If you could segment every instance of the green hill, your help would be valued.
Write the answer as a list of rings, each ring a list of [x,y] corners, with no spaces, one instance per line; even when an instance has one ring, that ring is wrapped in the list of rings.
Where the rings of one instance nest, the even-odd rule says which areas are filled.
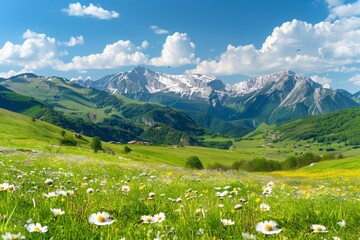
[[[287,122],[276,127],[276,131],[279,131],[284,137],[296,140],[307,140],[311,139],[317,142],[324,143],[344,143],[348,145],[360,145],[360,107],[350,108],[351,109],[342,110],[327,114],[299,119]]]
[[[93,89],[84,88],[68,80],[56,77],[39,77],[33,74],[23,74],[1,81],[2,89],[0,89],[3,101],[1,107],[14,111],[26,114],[33,117],[41,117],[45,120],[65,128],[74,130],[90,136],[100,136],[103,140],[110,141],[125,142],[135,139],[139,139],[153,142],[159,144],[184,144],[183,137],[192,141],[184,141],[190,144],[197,144],[194,136],[201,135],[205,133],[204,129],[198,126],[190,117],[183,113],[157,104],[141,103],[131,100],[119,95],[114,95]],[[157,123],[165,126],[169,133],[175,133],[171,140],[162,141],[163,138],[153,135],[146,134],[142,135],[152,129]],[[51,112],[51,117],[44,118],[43,114],[39,114],[39,107],[43,113],[45,108],[47,113]],[[16,93],[22,95],[16,97]],[[70,120],[71,124],[65,122]]]

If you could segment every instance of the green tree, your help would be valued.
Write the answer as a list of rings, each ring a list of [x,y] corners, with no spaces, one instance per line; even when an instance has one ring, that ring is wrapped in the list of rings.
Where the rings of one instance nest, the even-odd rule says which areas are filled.
[[[197,169],[204,169],[203,165],[199,158],[196,156],[190,156],[187,160],[185,166],[186,168]]]
[[[93,152],[96,153],[100,150],[102,150],[102,144],[100,138],[96,136],[97,137],[92,138],[91,145],[90,144],[91,148],[95,151]]]
[[[124,153],[127,154],[131,152],[132,150],[130,147],[126,146],[124,146]]]
[[[60,135],[64,137],[66,133],[65,130],[61,130],[60,134],[62,134]]]

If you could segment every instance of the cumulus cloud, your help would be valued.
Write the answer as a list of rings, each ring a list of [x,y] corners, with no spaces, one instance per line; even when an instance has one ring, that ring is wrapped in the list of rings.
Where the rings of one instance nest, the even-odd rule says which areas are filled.
[[[70,16],[88,16],[96,18],[103,20],[106,20],[114,18],[118,18],[120,16],[119,12],[106,10],[99,6],[96,6],[91,3],[87,7],[86,5],[82,5],[78,2],[74,3],[70,3],[68,7],[68,8],[62,10],[65,12]]]
[[[325,1],[328,5],[329,8],[335,7],[343,4],[344,1],[342,0],[325,0]]]
[[[149,42],[145,40],[146,41],[143,41],[141,45],[138,49],[141,50],[146,50],[150,45],[150,43]]]
[[[44,34],[39,34],[30,30],[26,30],[26,31],[23,35],[24,42],[21,44],[15,44],[9,41],[6,42],[0,49],[0,65],[7,66],[15,66],[24,68],[25,71],[28,71],[46,67],[54,64],[57,62],[58,52],[56,48],[57,44],[56,39],[49,37]]]
[[[334,19],[347,17],[358,16],[360,15],[360,2],[359,0],[353,3],[343,4],[342,3],[341,5],[342,1],[328,1],[330,14],[329,13],[328,19],[330,20],[334,20]]]
[[[267,37],[259,50],[253,45],[243,45],[237,46],[229,45],[217,60],[208,60],[200,62],[195,69],[188,71],[190,73],[201,73],[225,75],[236,74],[255,75],[290,69],[300,72],[323,71],[332,71],[357,62],[360,54],[360,30],[360,18],[342,18],[333,22],[327,21],[323,21],[314,25],[303,21],[295,20],[283,23],[280,27],[276,27],[273,31],[271,35]]]
[[[150,28],[151,29],[155,32],[153,33],[159,34],[157,35],[168,34],[169,32],[169,31],[165,29],[162,29],[155,25],[151,25]]]
[[[358,75],[355,75],[352,77],[348,79],[348,81],[354,83],[352,84],[359,85],[360,87],[360,74],[356,74]]]
[[[162,49],[161,55],[160,57],[152,58],[149,63],[155,66],[180,66],[189,64],[193,64],[196,61],[194,52],[195,48],[195,44],[189,40],[190,39],[186,33],[175,32],[174,34],[167,37]]]
[[[327,77],[323,77],[316,75],[314,75],[310,77],[312,80],[322,85],[323,85],[324,88],[330,88],[331,85],[330,85],[332,81],[333,80]]]
[[[130,66],[134,65],[145,64],[148,60],[148,56],[138,50],[144,46],[137,46],[130,41],[121,40],[112,44],[108,44],[101,53],[92,54],[85,56],[77,56],[73,57],[70,63],[57,64],[56,69],[64,71],[73,70],[98,69],[108,69],[115,68],[123,66]],[[141,44],[146,46],[146,43]]]
[[[18,75],[27,72],[23,70],[20,71],[10,70],[6,72],[0,72],[0,78],[10,78],[10,77]]]
[[[62,42],[61,45],[66,45],[64,46],[72,47],[77,45],[81,45],[84,44],[84,40],[83,36],[79,35],[81,36],[74,37],[72,36],[68,42]]]

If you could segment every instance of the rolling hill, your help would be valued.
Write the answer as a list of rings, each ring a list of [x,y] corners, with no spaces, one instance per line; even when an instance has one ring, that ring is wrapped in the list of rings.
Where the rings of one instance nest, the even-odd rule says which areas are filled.
[[[290,138],[296,140],[305,140],[312,139],[315,141],[323,143],[342,142],[351,145],[360,145],[360,107],[353,108],[342,110],[318,116],[314,116],[295,120],[284,123],[274,128],[287,138]]]

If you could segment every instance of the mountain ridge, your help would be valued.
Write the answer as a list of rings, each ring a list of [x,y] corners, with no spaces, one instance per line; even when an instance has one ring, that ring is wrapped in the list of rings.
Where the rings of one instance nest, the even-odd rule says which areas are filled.
[[[27,94],[33,95],[45,102],[70,114],[74,113],[63,100],[68,101],[75,101],[77,105],[75,109],[86,108],[75,114],[84,114],[92,121],[99,121],[110,114],[114,115],[118,111],[124,108],[117,104],[115,99],[109,100],[109,96],[131,99],[138,110],[137,104],[160,104],[185,113],[197,124],[212,131],[235,137],[244,135],[253,130],[263,122],[270,124],[278,124],[292,119],[327,113],[351,107],[358,106],[347,91],[328,89],[317,83],[292,71],[286,71],[255,77],[243,82],[232,85],[223,83],[220,78],[207,76],[199,74],[185,75],[173,75],[162,73],[157,73],[143,67],[136,67],[130,71],[107,75],[98,80],[68,80],[64,78],[38,76],[34,74],[23,74],[1,81],[0,85],[6,86],[10,85],[21,94],[27,91],[28,86],[36,85],[36,81],[43,82]],[[146,125],[153,123],[149,119],[160,116],[159,120],[164,121],[169,118],[162,112],[147,113],[142,117],[136,117],[136,111],[130,111],[134,116],[125,116]],[[106,106],[108,100],[116,105]],[[190,123],[186,116],[178,116]],[[65,91],[69,93],[64,95],[68,99],[61,99]],[[124,118],[123,109],[118,117]],[[180,124],[173,121],[173,128]],[[102,109],[103,113],[99,115],[97,109]]]
[[[191,116],[199,125],[206,117],[208,123],[202,126],[215,130],[212,126],[213,119],[219,119],[221,126],[230,123],[237,127],[247,126],[250,121],[255,129],[262,122],[272,124],[280,123],[295,118],[317,115],[359,105],[350,98],[344,91],[327,89],[320,84],[315,82],[310,78],[302,76],[292,71],[285,71],[254,77],[242,82],[231,85],[223,82],[220,78],[207,76],[199,74],[183,75],[173,75],[162,73],[157,73],[143,67],[137,67],[130,71],[113,74],[95,81],[76,81],[82,86],[95,88],[104,91],[120,94],[139,101],[160,103],[185,112]],[[224,129],[220,132],[225,133],[232,132],[232,128]]]

